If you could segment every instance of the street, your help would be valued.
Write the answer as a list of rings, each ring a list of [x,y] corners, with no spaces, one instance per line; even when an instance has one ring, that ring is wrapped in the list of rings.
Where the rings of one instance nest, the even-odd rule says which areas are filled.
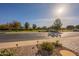
[[[10,42],[23,41],[32,40],[45,39],[49,39],[48,34],[49,33],[43,32],[22,32],[18,33],[10,33],[6,34],[8,33],[0,34],[0,42]]]

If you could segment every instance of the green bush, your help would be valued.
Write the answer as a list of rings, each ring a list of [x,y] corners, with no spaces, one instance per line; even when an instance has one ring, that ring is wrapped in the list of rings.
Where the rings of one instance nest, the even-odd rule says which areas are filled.
[[[38,50],[37,55],[47,56],[52,55],[54,50],[54,45],[53,47],[52,43],[46,42],[41,43],[43,44],[38,44],[37,46]]]
[[[52,43],[48,42],[43,42],[40,46],[41,49],[44,50],[49,51],[53,51],[55,49],[53,48],[62,47],[62,43],[61,45],[58,40],[57,41]],[[39,45],[38,44],[38,46],[39,46]]]
[[[49,51],[53,51],[54,48],[52,44],[48,42],[42,42],[44,43],[40,45],[43,51],[44,50]]]
[[[56,52],[55,51],[57,48],[63,46],[59,43],[58,39],[57,41],[52,43],[53,42],[43,42],[42,44],[38,44],[36,45],[38,49],[37,55],[38,53],[38,55],[47,56],[52,55]]]
[[[60,47],[62,47],[62,44],[59,43],[59,40],[57,40],[57,41],[52,43],[52,46],[53,44],[55,48]]]
[[[0,56],[13,56],[14,55],[14,51],[12,49],[8,50],[9,49],[4,49],[0,51]]]

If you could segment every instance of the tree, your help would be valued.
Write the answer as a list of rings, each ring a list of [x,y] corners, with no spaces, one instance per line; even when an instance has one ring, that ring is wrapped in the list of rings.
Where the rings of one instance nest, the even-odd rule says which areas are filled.
[[[28,29],[29,29],[30,25],[27,21],[25,24],[25,28]]]
[[[12,25],[14,30],[15,29],[17,29],[15,30],[20,29],[21,25],[21,23],[17,21],[13,21]]]
[[[72,25],[68,25],[66,28],[66,29],[71,30],[75,29],[74,28],[74,26]]]
[[[0,26],[0,30],[7,30],[8,29],[8,25],[6,24],[1,24]]]
[[[1,24],[0,26],[0,30],[1,30],[5,29],[4,24]]]
[[[58,17],[54,22],[53,28],[55,29],[53,30],[59,31],[61,28],[62,24],[60,19]]]
[[[46,30],[47,28],[48,27],[44,26],[41,28]]]
[[[13,23],[7,23],[6,25],[8,30],[13,30],[14,28],[15,30],[14,25]]]
[[[33,29],[36,29],[37,25],[35,24],[32,25]]]
[[[5,25],[7,28],[7,30],[12,30],[13,28],[13,24],[12,23],[8,23]]]
[[[38,27],[36,28],[39,30],[42,28]]]
[[[14,21],[10,23],[2,24],[0,26],[0,30],[14,30],[12,29],[16,30],[21,28],[21,23],[17,21]]]
[[[79,25],[76,25],[75,28],[78,29],[79,29]]]

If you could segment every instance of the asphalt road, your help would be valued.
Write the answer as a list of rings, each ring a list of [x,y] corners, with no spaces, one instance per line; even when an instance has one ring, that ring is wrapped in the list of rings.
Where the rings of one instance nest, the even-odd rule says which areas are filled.
[[[62,34],[62,38],[66,38],[73,37],[78,37],[79,36],[79,32],[63,32]]]
[[[41,32],[30,32],[26,33],[13,33],[5,34],[7,33],[0,34],[0,42],[13,42],[20,41],[33,40],[45,39],[49,39],[48,34],[49,33]]]

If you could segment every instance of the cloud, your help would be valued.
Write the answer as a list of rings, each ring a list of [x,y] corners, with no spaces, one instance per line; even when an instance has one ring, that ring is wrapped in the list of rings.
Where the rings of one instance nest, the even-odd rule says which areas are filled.
[[[33,21],[31,21],[41,27],[46,26],[48,27],[52,25],[53,23],[53,19],[50,19],[46,18],[48,19],[44,18],[42,19],[37,19]]]
[[[79,16],[70,16],[72,17],[68,16],[70,17],[62,17],[61,20],[63,22],[63,26],[71,25],[75,25],[79,24]]]
[[[52,12],[54,13],[51,13],[55,16],[61,16],[65,15],[70,12],[70,9],[71,5],[69,4],[56,4],[52,10],[54,10]]]
[[[68,17],[62,17],[60,18],[62,23],[63,23],[63,27],[66,27],[68,25],[75,25],[79,24],[79,16],[70,16]],[[31,20],[32,23],[36,24],[41,27],[46,26],[48,27],[52,25],[54,22],[56,18],[43,18],[39,19]]]

